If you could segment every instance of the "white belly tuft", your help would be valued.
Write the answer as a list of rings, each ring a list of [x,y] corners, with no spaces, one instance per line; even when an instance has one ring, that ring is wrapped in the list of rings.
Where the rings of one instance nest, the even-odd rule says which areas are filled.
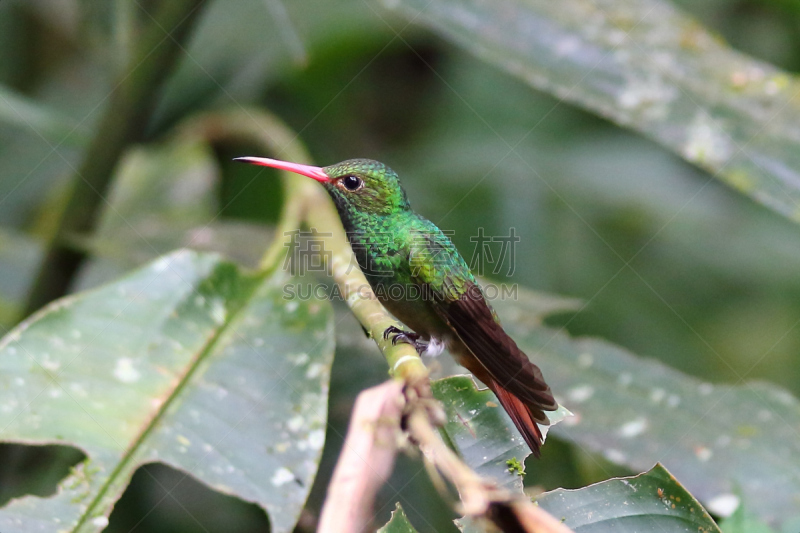
[[[428,356],[435,357],[439,355],[444,351],[445,347],[445,341],[441,339],[435,337],[431,337],[425,350],[422,355]]]

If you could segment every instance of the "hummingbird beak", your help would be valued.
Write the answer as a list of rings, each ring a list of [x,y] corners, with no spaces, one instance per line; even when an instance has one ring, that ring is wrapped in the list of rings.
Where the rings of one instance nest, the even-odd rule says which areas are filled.
[[[240,157],[233,160],[256,165],[270,167],[290,171],[313,179],[320,182],[327,182],[331,181],[329,177],[322,168],[313,166],[289,162],[266,158],[254,157]]]

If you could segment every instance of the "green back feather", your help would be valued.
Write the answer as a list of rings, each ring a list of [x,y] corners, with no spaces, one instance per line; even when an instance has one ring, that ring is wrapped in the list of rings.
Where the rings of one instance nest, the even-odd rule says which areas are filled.
[[[371,284],[427,284],[435,292],[446,299],[457,299],[468,283],[475,283],[474,277],[451,241],[436,225],[412,211],[408,199],[397,174],[383,163],[366,159],[353,159],[323,168],[332,181],[324,184],[334,201],[359,262]],[[358,191],[348,191],[336,182],[349,174],[362,179],[365,185]]]

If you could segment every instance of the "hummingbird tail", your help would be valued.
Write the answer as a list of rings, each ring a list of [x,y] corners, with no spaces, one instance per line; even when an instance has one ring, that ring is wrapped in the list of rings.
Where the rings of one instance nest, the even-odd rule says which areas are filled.
[[[543,443],[542,433],[535,419],[535,415],[526,404],[496,382],[492,381],[489,386],[496,396],[505,410],[509,415],[523,438],[531,450],[535,457],[539,458],[541,454],[540,449]]]

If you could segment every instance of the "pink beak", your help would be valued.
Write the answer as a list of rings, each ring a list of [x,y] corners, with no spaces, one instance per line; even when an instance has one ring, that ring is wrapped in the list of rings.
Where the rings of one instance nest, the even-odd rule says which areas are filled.
[[[305,176],[309,177],[323,183],[331,181],[329,177],[322,168],[318,167],[266,158],[254,157],[240,157],[233,160],[239,161],[261,166],[276,168],[293,172]]]

